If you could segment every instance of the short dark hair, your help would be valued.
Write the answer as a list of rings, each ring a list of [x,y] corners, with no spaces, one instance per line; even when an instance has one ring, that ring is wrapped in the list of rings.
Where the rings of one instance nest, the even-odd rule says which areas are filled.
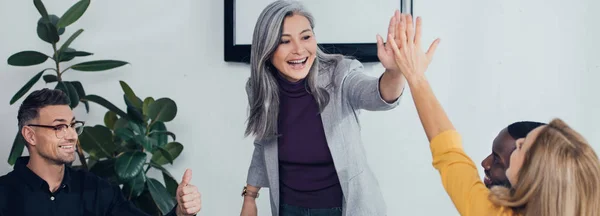
[[[47,106],[56,105],[70,105],[70,101],[67,95],[63,91],[45,88],[43,89],[34,91],[26,97],[22,103],[19,108],[17,117],[19,129],[20,131],[27,122],[38,117],[39,117],[39,110]]]
[[[521,122],[517,122],[513,123],[507,127],[507,130],[509,134],[512,138],[516,140],[521,138],[525,138],[529,132],[530,132],[536,128],[543,125],[547,125],[545,123],[530,121],[519,121]]]

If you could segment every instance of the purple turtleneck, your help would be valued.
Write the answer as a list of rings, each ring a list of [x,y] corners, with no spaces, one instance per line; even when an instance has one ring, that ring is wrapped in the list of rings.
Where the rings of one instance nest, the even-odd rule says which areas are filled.
[[[280,197],[281,203],[306,208],[325,208],[342,207],[342,201],[343,195],[335,167],[326,139],[318,105],[314,97],[309,93],[305,79],[295,83],[287,80],[277,73],[277,77],[280,88],[280,106],[278,122],[278,131],[280,135],[278,139],[279,172],[280,180]]]

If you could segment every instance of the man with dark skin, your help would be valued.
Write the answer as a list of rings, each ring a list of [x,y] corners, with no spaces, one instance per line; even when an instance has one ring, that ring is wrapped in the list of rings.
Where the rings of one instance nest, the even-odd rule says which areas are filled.
[[[510,156],[516,146],[516,140],[523,138],[532,130],[544,124],[544,123],[529,121],[522,121],[513,123],[499,132],[499,133],[493,142],[492,153],[481,162],[482,167],[484,168],[485,176],[483,181],[486,187],[490,188],[493,186],[505,186],[510,188],[511,186],[506,175],[506,170],[510,164]]]

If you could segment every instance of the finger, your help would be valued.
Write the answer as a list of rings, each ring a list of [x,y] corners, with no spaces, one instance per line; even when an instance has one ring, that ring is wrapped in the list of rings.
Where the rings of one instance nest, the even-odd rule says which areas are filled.
[[[192,215],[195,214],[201,210],[201,206],[198,206],[191,208],[183,210],[187,213],[186,214]]]
[[[189,186],[184,187],[181,189],[181,193],[180,196],[183,196],[191,194],[196,193],[198,192],[197,187],[192,185],[187,185]]]
[[[200,197],[201,197],[199,193],[194,193],[186,195],[185,195],[180,198],[180,201],[184,203],[186,202],[190,202],[196,199],[200,199]]]
[[[439,38],[435,40],[430,46],[426,54],[429,60],[431,60],[433,57],[439,43],[440,43],[440,39]]]
[[[406,24],[406,32],[408,43],[413,44],[414,42],[414,29],[412,16],[411,14],[407,14],[406,18],[405,16]]]
[[[388,29],[388,34],[392,34],[394,37],[396,33],[395,31],[395,28],[397,21],[395,17],[393,15],[390,19],[390,21]]]
[[[416,20],[416,30],[414,42],[417,46],[419,46],[421,41],[422,30],[421,27],[422,21],[421,17],[417,17]]]
[[[181,204],[183,208],[184,209],[188,209],[196,207],[200,205],[200,202],[199,202],[195,200],[189,202],[185,202]]]
[[[403,21],[407,18],[403,15],[401,17],[402,21],[400,21],[399,27],[400,31],[396,34],[400,36],[395,37],[400,39],[400,43],[399,45],[402,47],[406,47],[407,42],[406,25],[405,21]]]
[[[385,46],[382,38],[378,33],[377,38],[377,51],[378,55],[383,55],[385,52]]]
[[[181,186],[185,186],[189,184],[192,178],[192,173],[191,169],[186,169],[186,170],[183,176],[182,181],[180,184]]]
[[[398,59],[399,58],[401,54],[397,44],[396,44],[395,40],[391,40],[387,42],[390,43],[395,56],[395,59]]]
[[[396,11],[394,15],[396,19],[396,23],[395,28],[396,28],[395,32],[398,34],[400,32],[402,32],[400,28],[400,24],[401,24],[403,20],[402,18],[402,14],[398,11],[400,10],[396,10]],[[398,39],[398,36],[396,35],[393,36],[395,37],[393,38]]]

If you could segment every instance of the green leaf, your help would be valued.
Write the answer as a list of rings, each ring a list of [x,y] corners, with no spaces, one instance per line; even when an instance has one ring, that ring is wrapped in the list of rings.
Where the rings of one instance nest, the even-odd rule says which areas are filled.
[[[90,0],[81,0],[75,4],[65,12],[58,22],[57,27],[61,28],[66,27],[70,25],[79,19],[84,13],[87,9],[90,3]]]
[[[86,101],[90,101],[98,104],[108,109],[109,110],[114,112],[122,118],[128,118],[128,115],[124,112],[118,108],[110,102],[103,98],[99,96],[95,95],[91,94],[93,95],[86,95],[82,100]]]
[[[177,107],[175,102],[169,98],[160,98],[149,105],[148,111],[148,115],[153,122],[158,122],[156,121],[164,122],[168,122],[174,119],[177,113]]]
[[[166,187],[167,190],[172,197],[174,197],[176,196],[176,192],[179,184],[178,183],[172,176],[168,175],[163,172],[163,177]]]
[[[140,124],[144,123],[144,116],[143,116],[141,108],[138,108],[134,107],[127,97],[126,95],[123,95],[127,108],[127,113],[128,115],[131,119],[132,120]]]
[[[37,33],[39,38],[48,43],[54,44],[55,43],[59,41],[59,30],[57,30],[56,26],[51,23],[47,22],[45,18],[41,18],[38,20],[37,27]],[[55,15],[51,15],[50,17],[51,21]]]
[[[148,188],[150,193],[156,204],[159,208],[160,209],[162,214],[165,215],[172,210],[175,205],[175,202],[174,197],[170,196],[170,195],[166,188],[157,180],[153,178],[149,178],[147,182]]]
[[[164,134],[169,135],[173,138],[174,142],[176,139],[176,135],[173,133],[169,131],[164,131],[154,130],[156,131],[152,131],[148,134],[150,135],[155,134]]]
[[[68,38],[68,40],[64,43],[63,44],[58,51],[59,55],[59,57],[61,53],[65,52],[68,47],[69,49],[70,44],[83,32],[83,29],[79,29]],[[59,60],[61,59],[60,57]]]
[[[148,109],[150,104],[154,102],[154,99],[152,97],[148,97],[144,99],[142,107],[143,115],[147,116],[148,114]]]
[[[16,161],[22,154],[25,146],[26,146],[26,142],[20,132],[19,130],[16,135],[8,158],[8,162],[10,165],[14,165]]]
[[[119,178],[123,181],[128,181],[132,179],[141,172],[143,172],[143,166],[146,161],[147,154],[137,151],[135,152],[127,152],[123,154],[118,157],[115,163],[115,170]]]
[[[59,20],[59,17],[55,15],[49,15],[50,22],[55,29],[57,29],[57,31],[58,35],[62,35],[65,31],[65,28],[59,28],[58,29],[57,24]]]
[[[10,56],[7,61],[8,64],[14,66],[28,66],[37,65],[45,62],[49,57],[45,54],[35,51],[21,51]]]
[[[160,153],[162,157],[166,159],[170,164],[173,164],[174,159],[173,158],[173,157],[170,152],[169,152],[165,149],[162,147],[158,147],[158,149],[157,149]]]
[[[169,171],[162,166],[153,162],[150,162],[150,166],[155,168],[161,171],[162,173],[165,184],[167,190],[171,196],[175,197],[177,188],[178,187],[178,183],[170,173]]]
[[[10,105],[14,104],[15,102],[21,98],[24,94],[28,92],[35,83],[38,82],[42,75],[46,70],[47,69],[45,69],[40,72],[39,72],[26,83],[11,99],[10,101]]]
[[[136,177],[129,181],[123,186],[124,190],[127,193],[125,194],[129,199],[131,198],[140,196],[144,190],[146,186],[145,184],[146,182],[146,178],[147,178],[144,172],[140,172]]]
[[[71,66],[71,69],[81,71],[87,71],[85,72],[94,71],[101,71],[108,70],[122,66],[128,64],[127,62],[115,60],[95,60],[97,61],[92,61],[80,63],[75,65]]]
[[[112,132],[106,127],[99,125],[92,127],[88,126],[84,127],[84,130],[80,136],[81,145],[82,149],[90,155],[97,158],[111,158],[117,147],[115,145],[112,139]]]
[[[113,130],[116,130],[120,128],[128,128],[129,124],[129,120],[128,120],[125,118],[120,118],[115,122]]]
[[[81,51],[77,51],[74,49],[70,48],[66,48],[65,51],[59,53],[59,61],[62,62],[67,62],[75,58],[76,57],[82,57],[92,55],[94,54],[92,53]]]
[[[78,95],[78,99],[77,100],[81,101],[85,106],[87,112],[89,113],[89,103],[86,101],[81,100],[84,98],[86,94],[82,84],[78,81],[71,81],[70,83],[72,84],[76,91]]]
[[[64,82],[65,85],[68,89],[68,93],[71,103],[71,108],[72,108],[76,107],[79,103],[79,99],[80,97],[77,92],[77,90],[71,82]]]
[[[129,141],[129,140],[134,138],[135,136],[135,134],[128,128],[117,128],[119,129],[115,130],[115,135],[120,139],[125,142]]]
[[[115,124],[118,119],[117,114],[115,112],[111,111],[107,111],[105,114],[104,118],[104,122],[106,127],[112,130],[114,130],[114,128]]]
[[[161,147],[165,146],[168,142],[168,137],[167,135],[163,133],[164,134],[159,133],[155,134],[150,133],[149,136],[153,138],[157,141],[157,146]],[[164,123],[162,122],[157,122],[151,126],[150,131],[166,131],[167,129]]]
[[[90,172],[91,172],[100,177],[109,181],[110,183],[115,184],[119,184],[120,182],[118,178],[117,177],[115,170],[115,163],[116,159],[106,159],[108,160],[103,160],[99,161],[96,163],[90,168]]]
[[[48,14],[46,9],[44,5],[41,0],[34,0],[34,4],[36,8],[42,17],[43,18],[49,21]]]
[[[123,81],[119,81],[120,84],[124,93],[126,99],[128,99],[132,106],[136,107],[134,108],[142,109],[142,101],[138,98],[134,92],[127,83]]]
[[[171,161],[177,158],[183,150],[183,145],[177,142],[172,142],[167,144],[164,148],[170,155],[172,159]],[[156,150],[151,153],[153,153],[151,161],[157,164],[162,165],[168,164],[170,160],[164,154],[161,150]]]
[[[149,137],[147,137],[144,135],[136,135],[135,138],[134,138],[137,144],[143,146],[143,147],[146,151],[151,152],[155,149],[154,148],[156,141]]]
[[[58,80],[58,77],[56,75],[48,74],[49,75],[44,75],[43,78],[46,83],[50,83],[59,81]]]
[[[68,97],[69,99],[70,107],[73,108],[78,104],[79,97],[78,96],[74,89],[71,89],[71,87],[68,82],[58,82],[55,88],[55,89],[63,91]]]
[[[140,196],[132,199],[132,201],[136,207],[138,207],[144,212],[149,215],[156,216],[158,216],[165,215],[160,212],[160,210],[154,201],[149,191],[145,190]]]

